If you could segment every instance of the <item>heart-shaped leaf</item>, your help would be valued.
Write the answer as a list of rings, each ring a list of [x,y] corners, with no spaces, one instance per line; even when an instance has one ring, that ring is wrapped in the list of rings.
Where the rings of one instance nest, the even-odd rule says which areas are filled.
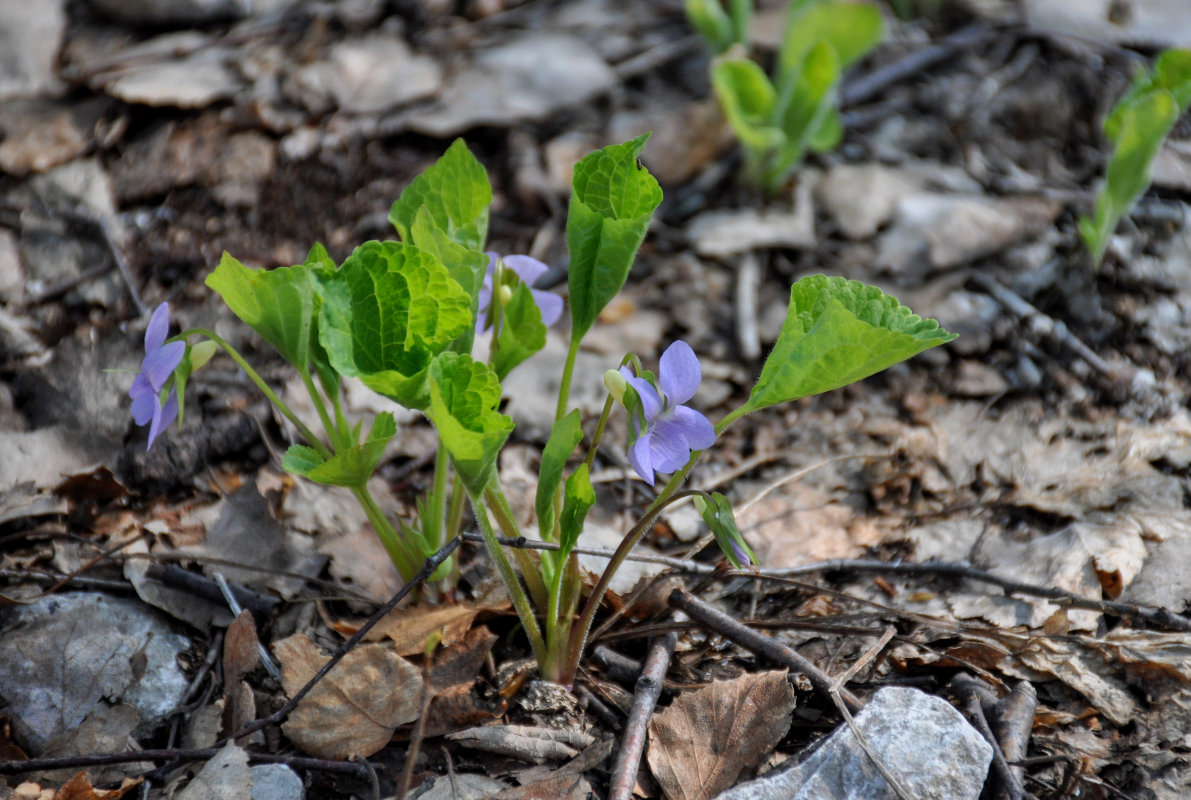
[[[655,178],[636,161],[649,136],[645,134],[622,144],[611,145],[586,156],[575,167],[567,223],[567,239],[570,256],[569,279],[572,337],[579,339],[589,330],[599,313],[622,288],[655,209],[662,201],[662,192]]]
[[[471,250],[483,251],[486,238],[492,191],[486,172],[461,139],[457,139],[438,160],[410,183],[391,207],[389,218],[404,242],[412,242],[411,230],[419,209],[424,208],[428,211],[435,225],[453,241]]]
[[[435,426],[459,477],[472,496],[478,495],[489,482],[497,455],[514,426],[513,420],[496,410],[501,394],[501,386],[496,374],[485,364],[458,353],[444,353],[434,360],[429,368],[429,405],[425,412]]]
[[[218,266],[206,279],[206,285],[219,294],[235,314],[265,339],[293,366],[305,369],[309,363],[311,338],[315,329],[316,302],[312,268],[305,265],[264,270],[250,269],[225,252]]]
[[[319,336],[333,367],[342,375],[359,376],[366,385],[410,408],[423,409],[428,401],[425,390],[426,371],[433,357],[447,348],[472,322],[471,299],[437,258],[409,244],[372,241],[359,246],[336,273],[323,278]]]
[[[287,471],[304,476],[311,480],[321,484],[351,487],[363,487],[371,477],[380,463],[387,445],[397,431],[395,419],[391,413],[383,412],[376,417],[367,439],[363,443],[347,449],[324,461],[314,449],[298,445],[290,447],[283,458],[282,467]]]
[[[878,288],[842,278],[817,275],[801,279],[792,286],[787,315],[778,339],[743,410],[747,412],[835,389],[871,375],[918,353],[957,338],[931,319],[923,319]]]

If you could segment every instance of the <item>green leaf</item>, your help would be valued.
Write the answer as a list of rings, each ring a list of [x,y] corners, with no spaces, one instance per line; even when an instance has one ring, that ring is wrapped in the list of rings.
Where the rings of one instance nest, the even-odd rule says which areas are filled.
[[[311,336],[309,356],[311,364],[318,376],[328,397],[338,396],[340,381],[339,374],[331,367],[329,358],[318,337],[317,327],[323,301],[321,280],[333,274],[337,267],[321,243],[315,243],[309,251],[303,265],[312,271],[312,281],[315,303],[315,311]]]
[[[322,279],[323,304],[319,320],[319,337],[332,366],[342,375],[357,376],[369,387],[412,409],[423,409],[428,401],[425,389],[426,371],[435,355],[445,350],[473,322],[469,296],[434,256],[407,243],[371,241],[357,248],[337,272]]]
[[[841,278],[816,275],[801,279],[792,286],[787,315],[778,340],[763,367],[761,375],[742,411],[747,412],[835,389],[866,377],[930,348],[953,340],[956,336],[941,328],[935,320],[923,319],[877,288]]]
[[[1105,136],[1113,143],[1118,141],[1123,120],[1129,106],[1139,98],[1154,89],[1164,89],[1171,92],[1179,109],[1180,114],[1186,111],[1191,99],[1191,50],[1169,50],[1160,54],[1155,63],[1152,73],[1143,68],[1139,69],[1129,89],[1117,102],[1104,123]]]
[[[492,198],[492,190],[485,170],[472,154],[462,139],[456,139],[441,157],[410,183],[391,207],[388,219],[396,228],[403,242],[411,242],[411,231],[419,208],[426,208],[434,223],[452,241],[472,250],[483,250],[487,234],[489,208]]]
[[[737,570],[758,563],[758,559],[741,534],[736,523],[729,501],[723,494],[716,492],[709,496],[697,495],[693,497],[694,504],[711,530],[720,549]],[[742,552],[748,561],[742,561],[740,557]]]
[[[837,107],[833,104],[828,108],[820,121],[809,134],[806,144],[811,151],[818,153],[827,152],[838,146],[843,137],[843,125],[841,116]]]
[[[470,249],[453,241],[434,222],[428,209],[423,207],[418,209],[411,229],[412,243],[420,249],[432,254],[444,265],[451,276],[469,294],[471,315],[474,320],[478,310],[478,299],[489,261],[488,254]],[[458,352],[470,353],[475,337],[475,324],[467,327],[451,348]]]
[[[884,34],[883,23],[880,12],[875,6],[856,2],[829,2],[816,4],[794,3],[789,10],[777,67],[779,92],[794,82],[807,54],[816,43],[824,41],[836,51],[841,71],[864,55],[882,40]]]
[[[429,369],[429,407],[425,412],[435,426],[459,477],[471,495],[475,496],[482,492],[491,477],[498,453],[514,426],[513,420],[496,410],[501,394],[500,383],[495,373],[484,363],[475,361],[468,356],[455,353],[444,353],[434,360]]]
[[[1150,182],[1152,163],[1179,114],[1179,108],[1173,95],[1165,89],[1154,89],[1128,102],[1117,121],[1115,147],[1107,167],[1105,183],[1100,192],[1093,217],[1081,217],[1079,225],[1082,238],[1092,255],[1094,264],[1099,264],[1112,234],[1121,218],[1129,213]]]
[[[326,462],[317,451],[310,447],[302,445],[291,445],[283,456],[282,468],[288,472],[304,475]]]
[[[587,155],[575,167],[567,223],[567,238],[570,255],[569,278],[572,337],[581,338],[591,327],[599,313],[622,288],[655,209],[662,201],[662,192],[653,176],[636,161],[649,136],[645,134],[622,144],[609,146]]]
[[[734,41],[733,23],[724,9],[719,0],[685,0],[685,9],[688,22],[705,40],[716,54],[721,53],[732,45]]]
[[[287,451],[282,462],[283,468],[321,484],[358,488],[366,485],[380,463],[387,445],[397,431],[395,419],[391,413],[383,412],[376,417],[367,439],[362,443],[342,451],[324,462],[313,448],[292,445]]]
[[[554,497],[562,480],[562,473],[568,459],[582,438],[581,419],[579,409],[575,409],[553,424],[550,435],[542,453],[537,491],[535,498],[535,509],[541,538],[546,541],[554,541],[554,526],[555,520]]]
[[[761,153],[780,145],[786,139],[781,130],[775,126],[773,116],[776,103],[776,93],[764,71],[753,61],[742,58],[721,58],[714,62],[711,69],[711,78],[714,90],[727,119],[737,137],[745,147]]]
[[[584,462],[567,478],[564,488],[564,501],[560,521],[561,536],[559,544],[558,563],[564,562],[576,544],[583,529],[586,516],[596,500],[594,490],[591,483],[588,465]]]
[[[496,353],[493,365],[500,380],[504,379],[512,369],[542,349],[546,342],[546,327],[542,321],[540,310],[534,301],[530,288],[523,283],[519,283],[512,289],[512,297],[503,308]]]
[[[826,41],[820,41],[811,46],[798,73],[797,79],[789,90],[789,97],[783,97],[782,128],[786,136],[786,142],[770,166],[767,178],[768,188],[773,192],[792,168],[800,162],[820,127],[826,123],[835,108],[835,91],[840,79],[840,64],[835,52]]]
[[[225,252],[218,266],[206,279],[206,285],[219,294],[235,314],[265,339],[291,364],[302,369],[307,367],[316,311],[316,304],[311,269],[305,265],[264,270],[250,269]]]

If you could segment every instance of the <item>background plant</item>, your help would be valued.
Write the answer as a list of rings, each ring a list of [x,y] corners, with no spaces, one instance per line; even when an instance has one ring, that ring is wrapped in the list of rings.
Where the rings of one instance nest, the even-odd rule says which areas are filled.
[[[883,38],[883,24],[879,9],[861,2],[828,2],[824,0],[793,0],[789,6],[784,32],[772,78],[749,56],[747,30],[752,4],[739,0],[729,0],[727,11],[718,0],[686,0],[686,12],[692,26],[702,34],[717,55],[710,67],[711,82],[725,115],[742,147],[747,180],[773,195],[809,152],[823,152],[837,147],[843,132],[837,96],[842,71],[869,52]]]
[[[694,350],[678,341],[665,352],[656,376],[630,353],[606,377],[609,394],[581,460],[570,466],[585,439],[580,412],[568,402],[580,342],[624,284],[662,194],[655,179],[637,162],[647,135],[593,152],[576,164],[568,216],[570,343],[562,373],[554,425],[543,451],[534,505],[539,536],[558,549],[539,553],[502,547],[499,537],[524,534],[501,485],[497,459],[515,424],[499,410],[504,377],[546,343],[542,307],[553,317],[558,307],[517,277],[537,269],[510,257],[520,273],[484,251],[491,191],[485,171],[460,140],[404,190],[389,214],[401,241],[367,241],[338,265],[316,244],[303,264],[266,271],[249,269],[226,254],[206,282],[297,370],[315,408],[323,433],[320,437],[284,403],[232,347],[208,329],[190,329],[166,343],[160,311],[146,338],[146,378],[138,396],[138,418],[160,426],[175,390],[180,403],[185,381],[211,341],[226,350],[306,440],[287,449],[283,467],[316,482],[347,487],[354,493],[401,574],[408,579],[462,524],[466,501],[513,603],[545,679],[571,684],[596,612],[613,574],[667,504],[692,495],[726,556],[737,566],[754,560],[723,495],[680,490],[689,472],[720,433],[749,412],[847,385],[954,337],[932,320],[924,320],[878,289],[841,278],[810,276],[792,285],[785,325],[748,399],[714,424],[690,405],[702,373]],[[653,485],[657,473],[671,473],[656,498],[626,535],[593,588],[588,590],[573,552],[596,497],[589,475],[609,417],[620,406],[631,416],[629,453],[643,480]],[[344,377],[350,377],[430,419],[439,434],[433,484],[412,520],[388,520],[366,486],[398,428],[391,413],[377,414],[367,430],[347,422],[340,402]],[[490,332],[489,356],[481,362],[470,355],[477,330]],[[180,352],[175,343],[197,336],[208,340]],[[169,388],[162,363],[174,368],[175,386]]]
[[[1104,122],[1104,134],[1113,145],[1104,183],[1098,195],[1093,216],[1081,216],[1079,224],[1081,236],[1092,257],[1094,265],[1099,266],[1109,241],[1121,218],[1128,215],[1150,184],[1153,161],[1178,118],[1191,104],[1191,50],[1170,50],[1159,55],[1152,71],[1141,69],[1128,90],[1115,105]]]

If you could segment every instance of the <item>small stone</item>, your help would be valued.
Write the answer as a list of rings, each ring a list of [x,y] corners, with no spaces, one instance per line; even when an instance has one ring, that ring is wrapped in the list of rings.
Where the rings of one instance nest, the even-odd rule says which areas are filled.
[[[877,692],[855,719],[856,726],[877,758],[911,796],[919,800],[975,800],[981,795],[993,749],[983,738],[947,701],[912,688],[888,687]],[[719,795],[717,800],[894,800],[898,796],[874,766],[848,726],[842,724],[810,756],[791,768],[737,786]]]
[[[304,796],[303,782],[289,766],[282,764],[261,764],[249,768],[252,782],[250,800],[302,800]]]
[[[64,0],[44,0],[40,2],[0,2],[0,100],[57,92],[60,86],[56,71],[58,56],[67,23]]]
[[[436,60],[425,56],[414,55],[404,41],[392,35],[378,34],[345,40],[332,49],[327,59],[302,68],[296,76],[297,91],[303,104],[314,113],[323,113],[333,106],[347,113],[364,114],[386,111],[432,95],[440,88],[443,79],[441,67]]]
[[[766,248],[780,247],[796,249],[810,249],[815,246],[814,215],[810,195],[811,181],[803,180],[799,184],[793,209],[771,208],[767,209],[745,208],[732,210],[704,212],[690,221],[687,234],[698,255],[723,258]]]

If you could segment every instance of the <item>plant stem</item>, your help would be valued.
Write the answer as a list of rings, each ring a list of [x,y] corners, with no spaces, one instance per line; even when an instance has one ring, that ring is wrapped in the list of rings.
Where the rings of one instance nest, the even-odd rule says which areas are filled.
[[[453,483],[450,505],[447,514],[446,529],[448,539],[457,536],[460,531],[466,494],[458,480]]]
[[[352,491],[366,514],[375,532],[404,580],[409,581],[417,572],[421,565],[412,560],[406,546],[371,495],[365,484],[358,487],[353,487]]]
[[[563,418],[566,414],[569,401],[569,394],[576,360],[581,340],[574,337],[573,331],[560,383],[555,422]]]
[[[304,367],[297,367],[299,373],[315,408],[333,449],[338,451],[354,445],[354,442],[350,444],[344,444],[344,432],[332,422],[322,398],[312,379],[309,370]]]
[[[445,528],[447,487],[449,470],[449,456],[440,439],[437,449],[435,460],[433,488],[426,507],[426,519],[421,520],[423,536],[434,550],[442,545]]]
[[[538,664],[543,666],[548,664],[547,651],[532,606],[496,536],[481,497],[476,494],[470,494],[474,514],[490,556],[493,560],[504,583],[520,620],[525,629]]]
[[[606,427],[607,422],[614,405],[615,401],[610,392],[604,404],[603,409],[592,438],[585,460],[589,470],[592,468],[597,451]]]
[[[513,513],[495,475],[483,495],[505,537],[516,538],[522,535]],[[546,608],[548,600],[548,593],[539,573],[539,569],[528,552],[518,547],[513,553],[521,570],[527,586],[539,607]]]
[[[212,331],[201,328],[192,328],[172,337],[171,341],[183,340],[190,335],[203,336],[213,341],[219,346],[235,361],[258,388],[298,430],[314,449],[325,459],[330,459],[334,454],[319,439],[274,392],[260,376],[230,344]]]

